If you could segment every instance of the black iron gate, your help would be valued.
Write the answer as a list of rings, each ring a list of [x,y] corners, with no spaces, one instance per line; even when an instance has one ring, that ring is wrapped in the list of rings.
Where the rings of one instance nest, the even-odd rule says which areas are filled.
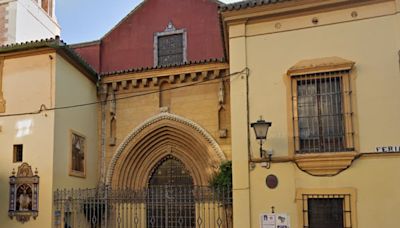
[[[57,190],[54,195],[54,205],[55,227],[71,228],[80,227],[100,228],[105,227],[176,228],[174,227],[190,228],[201,227],[206,228],[210,227],[227,228],[232,227],[232,195],[231,188],[218,189],[209,187],[194,186],[192,177],[181,161],[172,156],[168,155],[157,164],[152,171],[148,181],[148,187],[140,190],[124,189],[114,189],[103,187],[95,189]]]
[[[193,192],[193,180],[189,173],[181,162],[173,156],[167,156],[157,164],[151,174],[148,185],[149,187],[149,192],[146,203],[147,207],[147,227],[161,228],[178,227],[195,227],[195,202]]]
[[[195,227],[195,203],[193,195],[193,188],[183,188],[174,186],[161,186],[157,187],[149,188],[149,194],[147,200],[147,227],[161,228],[180,227]]]
[[[93,228],[112,227],[133,227],[142,228],[151,227],[203,227],[228,228],[232,227],[232,198],[230,189],[215,189],[208,187],[202,187],[194,186],[190,188],[179,186],[159,186],[135,191],[128,189],[112,189],[108,188],[57,190],[54,194],[54,227],[64,228],[87,227]]]

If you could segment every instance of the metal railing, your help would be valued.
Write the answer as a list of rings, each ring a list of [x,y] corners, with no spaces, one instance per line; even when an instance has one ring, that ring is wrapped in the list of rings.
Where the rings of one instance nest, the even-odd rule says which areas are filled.
[[[104,227],[155,227],[171,228],[174,227],[202,227],[229,228],[233,227],[232,222],[232,192],[230,188],[222,189],[216,189],[209,187],[177,186],[164,185],[139,190],[123,189],[100,188],[92,189],[70,189],[58,190],[54,192],[54,227],[72,228],[79,227],[101,228]]]

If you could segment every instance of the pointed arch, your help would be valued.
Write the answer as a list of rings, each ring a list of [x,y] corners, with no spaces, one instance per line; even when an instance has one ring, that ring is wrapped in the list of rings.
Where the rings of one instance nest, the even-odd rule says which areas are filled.
[[[186,166],[179,159],[172,155],[167,155],[159,160],[157,164],[153,167],[150,173],[149,177],[147,181],[149,186],[171,185],[186,186],[193,186],[193,179],[191,174]],[[174,173],[171,172],[174,171]],[[167,177],[169,178],[164,178]]]
[[[146,187],[148,178],[153,168],[161,158],[168,155],[172,155],[181,161],[188,169],[193,179],[195,185],[207,185],[212,174],[222,161],[226,160],[225,155],[213,137],[204,129],[193,121],[177,115],[165,112],[163,112],[147,120],[133,130],[118,147],[109,164],[106,177],[106,184],[118,188],[130,188],[137,189]]]

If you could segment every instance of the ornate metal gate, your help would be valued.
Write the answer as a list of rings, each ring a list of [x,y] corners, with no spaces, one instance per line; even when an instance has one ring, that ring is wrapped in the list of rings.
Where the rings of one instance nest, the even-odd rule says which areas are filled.
[[[195,227],[195,202],[193,192],[193,182],[192,178],[181,162],[177,159],[171,156],[167,156],[166,158],[162,159],[153,171],[149,181],[149,194],[147,200],[147,226],[157,228],[180,227]]]
[[[54,227],[64,228],[87,227],[93,228],[112,227],[162,228],[189,227],[203,227],[228,228],[232,227],[232,198],[231,189],[217,189],[206,186],[204,187],[194,186],[192,178],[180,161],[169,155],[157,164],[150,176],[148,188],[139,190],[125,189],[113,189],[106,187],[91,189],[81,189],[57,190],[54,194]]]

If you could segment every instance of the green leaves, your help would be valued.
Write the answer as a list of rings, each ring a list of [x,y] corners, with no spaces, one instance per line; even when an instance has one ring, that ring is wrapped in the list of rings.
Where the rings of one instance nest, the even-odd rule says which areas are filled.
[[[231,161],[227,161],[222,163],[221,164],[218,172],[216,172],[210,181],[210,186],[214,188],[219,189],[231,188],[232,186],[232,163]]]

